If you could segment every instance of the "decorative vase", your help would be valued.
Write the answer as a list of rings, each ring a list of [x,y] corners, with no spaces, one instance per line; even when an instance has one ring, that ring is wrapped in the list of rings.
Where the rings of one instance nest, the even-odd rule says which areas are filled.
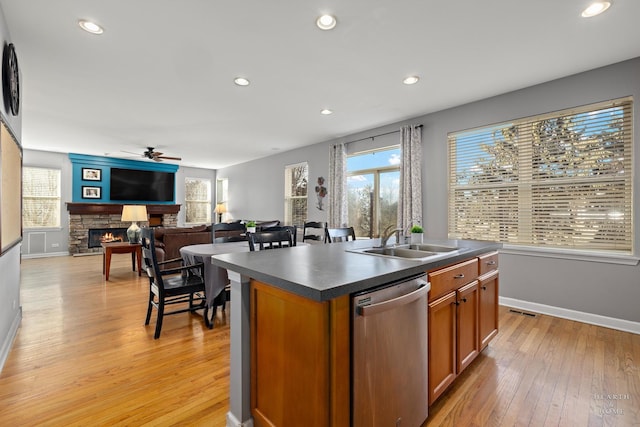
[[[412,244],[422,244],[423,242],[423,237],[424,233],[411,233],[410,242]]]

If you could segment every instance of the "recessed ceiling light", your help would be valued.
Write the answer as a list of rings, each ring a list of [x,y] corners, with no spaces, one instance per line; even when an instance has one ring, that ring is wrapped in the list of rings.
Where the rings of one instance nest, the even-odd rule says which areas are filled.
[[[605,11],[611,6],[611,2],[607,1],[596,1],[592,3],[582,12],[581,16],[585,18],[593,17],[599,15]]]
[[[239,86],[248,86],[250,83],[251,82],[247,79],[242,77],[237,77],[234,79],[234,83]]]
[[[333,111],[329,109],[322,109],[320,112],[320,114],[324,115],[328,115],[333,114]]]
[[[101,34],[105,31],[104,30],[101,26],[91,21],[85,20],[78,20],[78,25],[84,30],[90,33],[95,34]]]
[[[336,25],[337,21],[335,17],[331,15],[326,14],[317,18],[316,24],[320,29],[325,30],[329,30],[333,29]]]
[[[403,81],[403,83],[407,85],[411,85],[415,84],[419,81],[419,77],[417,76],[407,76]]]

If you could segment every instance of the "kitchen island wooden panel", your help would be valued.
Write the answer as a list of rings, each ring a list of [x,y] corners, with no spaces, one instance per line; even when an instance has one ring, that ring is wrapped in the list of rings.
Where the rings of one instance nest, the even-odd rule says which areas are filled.
[[[279,289],[256,280],[251,280],[251,410],[256,426],[302,425],[312,427],[349,425],[350,378],[349,363],[349,297],[345,296],[332,301],[322,302],[313,301]]]

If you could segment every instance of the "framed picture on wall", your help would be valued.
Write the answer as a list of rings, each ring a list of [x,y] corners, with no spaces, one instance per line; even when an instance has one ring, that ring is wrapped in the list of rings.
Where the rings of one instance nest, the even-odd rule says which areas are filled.
[[[82,186],[82,198],[85,199],[100,199],[101,197],[101,187],[86,186]]]
[[[101,181],[101,169],[89,168],[82,168],[82,180],[91,181]]]

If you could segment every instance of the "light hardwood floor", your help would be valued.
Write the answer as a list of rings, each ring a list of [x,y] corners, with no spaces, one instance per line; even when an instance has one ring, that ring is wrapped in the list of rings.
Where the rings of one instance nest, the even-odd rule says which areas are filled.
[[[214,330],[206,330],[200,317],[184,313],[166,317],[160,340],[153,340],[154,323],[144,327],[148,281],[132,271],[128,254],[113,257],[109,283],[103,280],[100,256],[51,258],[24,260],[22,264],[21,302],[23,307],[23,321],[0,378],[0,426],[98,426],[173,425],[224,426],[228,403],[229,373],[229,309],[225,318],[219,311]],[[505,307],[500,308],[501,331],[494,341],[431,408],[427,426],[629,426],[640,425],[640,336],[542,315],[533,318],[512,313]]]

